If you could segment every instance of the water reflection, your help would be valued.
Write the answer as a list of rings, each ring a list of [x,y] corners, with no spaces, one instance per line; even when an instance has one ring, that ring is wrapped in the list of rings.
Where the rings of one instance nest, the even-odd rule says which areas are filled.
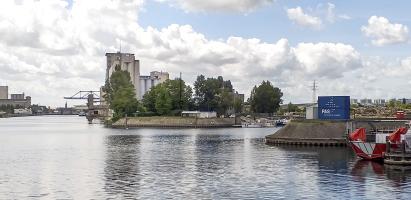
[[[411,166],[387,165],[380,162],[377,162],[365,160],[357,160],[353,167],[352,166],[351,175],[358,181],[364,182],[370,177],[377,177],[381,179],[385,179],[390,180],[393,184],[393,186],[399,187],[411,180]]]
[[[126,198],[132,198],[138,196],[139,189],[140,185],[139,180],[140,182],[139,157],[139,146],[141,137],[137,135],[110,135],[106,137],[106,148],[107,146],[106,154],[106,159],[104,171],[105,183],[104,188],[106,193],[110,196],[123,199]]]
[[[50,199],[229,199],[375,199],[376,197],[384,199],[411,199],[411,177],[409,168],[397,168],[369,162],[358,162],[349,148],[330,148],[283,146],[271,146],[265,145],[263,137],[275,131],[271,129],[147,129],[119,130],[107,129],[98,125],[88,125],[83,119],[76,117],[46,118],[29,118],[0,120],[0,199],[23,199],[45,195]]]

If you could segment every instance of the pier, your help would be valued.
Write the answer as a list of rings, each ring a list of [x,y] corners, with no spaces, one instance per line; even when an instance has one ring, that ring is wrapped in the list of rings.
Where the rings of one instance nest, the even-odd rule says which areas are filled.
[[[402,141],[399,145],[398,143],[399,148],[394,150],[391,147],[392,144],[388,141],[387,140],[386,148],[386,152],[384,155],[384,162],[385,164],[394,165],[411,165],[411,153],[410,149],[407,148],[407,145],[405,141]]]

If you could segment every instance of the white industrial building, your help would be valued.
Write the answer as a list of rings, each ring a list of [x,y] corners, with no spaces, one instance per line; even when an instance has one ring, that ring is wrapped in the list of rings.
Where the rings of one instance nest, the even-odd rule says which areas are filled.
[[[140,76],[140,64],[139,60],[136,60],[134,54],[117,52],[118,53],[106,53],[107,60],[106,79],[107,81],[115,70],[116,66],[119,66],[121,70],[127,71],[130,73],[131,81],[135,89],[136,97],[139,100],[141,100],[145,93],[149,91],[153,87],[169,79],[169,74],[166,72],[161,72],[155,71],[151,72],[149,76]]]
[[[318,119],[318,105],[316,104],[311,106],[306,107],[306,119]]]

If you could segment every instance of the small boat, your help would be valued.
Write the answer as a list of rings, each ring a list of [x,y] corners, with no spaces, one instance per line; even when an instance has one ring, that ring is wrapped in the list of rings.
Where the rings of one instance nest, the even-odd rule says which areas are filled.
[[[383,131],[379,130],[367,133],[367,130],[364,128],[360,128],[349,134],[349,142],[356,155],[361,158],[367,160],[372,160],[383,161],[384,157],[387,147],[387,142],[391,149],[395,149],[399,148],[402,142],[407,142],[411,137],[411,133],[407,127],[401,127],[394,131]]]
[[[278,127],[285,126],[288,122],[288,120],[286,119],[279,119],[281,120],[277,120],[275,123],[275,126]]]

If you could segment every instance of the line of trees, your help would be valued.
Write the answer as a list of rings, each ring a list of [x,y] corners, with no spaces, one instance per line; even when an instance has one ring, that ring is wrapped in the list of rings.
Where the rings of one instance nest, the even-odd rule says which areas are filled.
[[[230,80],[224,80],[222,76],[215,78],[207,78],[203,75],[199,75],[196,80],[193,88],[185,83],[185,81],[178,79],[166,81],[153,87],[150,91],[145,94],[140,103],[136,98],[135,90],[131,81],[129,72],[120,70],[120,66],[116,66],[109,80],[107,80],[103,89],[105,94],[104,97],[110,107],[114,112],[113,121],[117,120],[127,115],[132,116],[138,113],[141,115],[177,115],[183,110],[216,111],[218,116],[227,116],[231,113],[241,113],[244,99],[240,97],[233,87]],[[254,87],[248,101],[252,112],[259,113],[273,113],[277,111],[281,102],[282,93],[280,89],[274,86],[268,81],[263,81],[261,85]]]
[[[182,80],[178,79],[172,80],[168,80],[154,87],[143,96],[142,102],[146,112],[151,112],[160,115],[174,115],[178,114],[183,110],[185,110],[216,111],[218,116],[227,116],[231,108],[235,111],[241,111],[242,100],[234,98],[239,94],[235,93],[232,86],[231,81],[225,81],[222,76],[215,78],[206,78],[200,74],[194,84],[194,90]]]
[[[184,80],[176,79],[174,80],[167,80],[164,82],[155,86],[148,92],[143,96],[142,102],[146,112],[150,112],[155,113],[159,115],[173,115],[177,114],[183,110],[190,110],[195,109],[194,102],[192,98],[192,88],[183,81]]]
[[[225,81],[221,75],[216,78],[206,78],[202,75],[197,77],[197,78],[194,84],[195,96],[194,98],[195,104],[200,111],[216,111],[219,116],[223,115],[227,115],[227,111],[234,108],[234,112],[240,112],[241,110],[243,100],[236,99],[237,93],[234,92],[233,87],[230,80]]]

